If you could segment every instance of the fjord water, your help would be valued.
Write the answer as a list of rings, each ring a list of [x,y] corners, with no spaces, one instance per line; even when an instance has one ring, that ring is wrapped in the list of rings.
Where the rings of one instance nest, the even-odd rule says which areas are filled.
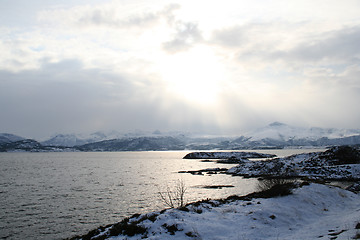
[[[137,213],[141,213],[163,209],[164,205],[160,199],[158,192],[174,185],[180,179],[184,182],[187,188],[186,197],[188,201],[192,201],[210,198],[221,198],[234,194],[246,194],[252,192],[256,187],[257,180],[220,174],[210,175],[194,175],[177,172],[183,170],[197,170],[206,168],[223,167],[229,168],[234,165],[225,165],[212,162],[202,162],[198,160],[186,160],[181,158],[189,152],[183,151],[170,152],[108,152],[100,153],[96,152],[46,153],[0,153],[0,239],[62,239],[76,235],[83,234],[90,230],[99,226],[117,222],[127,216]],[[272,153],[283,156],[306,151],[302,149],[295,150],[269,150],[256,152]],[[233,185],[233,188],[211,189],[204,189],[205,185]]]

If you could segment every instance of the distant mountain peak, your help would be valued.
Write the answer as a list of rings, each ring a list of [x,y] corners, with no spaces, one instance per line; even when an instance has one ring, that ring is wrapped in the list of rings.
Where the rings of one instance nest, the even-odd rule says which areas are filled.
[[[162,134],[160,130],[155,130],[155,132],[154,130],[152,134],[157,135],[161,135]]]
[[[288,125],[280,122],[274,122],[269,124],[270,127],[275,127],[286,126]]]
[[[26,139],[24,138],[13,134],[5,133],[0,133],[0,143],[5,143],[14,142]]]

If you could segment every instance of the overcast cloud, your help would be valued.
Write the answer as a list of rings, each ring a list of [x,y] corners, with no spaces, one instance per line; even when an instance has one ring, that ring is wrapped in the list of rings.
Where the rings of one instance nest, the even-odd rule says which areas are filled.
[[[360,3],[356,1],[293,1],[273,0],[207,2],[209,1],[187,1],[171,2],[159,0],[145,1],[141,0],[43,1],[4,0],[0,4],[0,128],[0,132],[12,133],[27,137],[42,138],[58,133],[87,133],[102,130],[130,131],[135,129],[168,131],[173,130],[194,131],[207,133],[240,135],[250,128],[260,127],[273,121],[279,121],[294,125],[345,128],[360,128],[360,115],[357,105],[360,101]]]

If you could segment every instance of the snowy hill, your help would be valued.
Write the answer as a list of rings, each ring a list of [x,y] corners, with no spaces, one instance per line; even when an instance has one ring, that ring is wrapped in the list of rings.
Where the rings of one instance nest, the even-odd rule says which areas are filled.
[[[7,143],[15,142],[18,141],[23,140],[25,139],[21,137],[13,134],[5,133],[0,133],[0,144]]]
[[[74,134],[59,134],[53,137],[48,140],[41,142],[43,145],[56,146],[66,146],[71,147],[88,143],[89,142],[85,139],[83,139],[78,136]]]
[[[2,143],[0,143],[0,152],[61,152],[65,151],[67,152],[72,151],[76,151],[76,149],[70,147],[56,146],[50,147],[52,146],[44,146],[40,143],[32,139],[25,139],[17,141]]]

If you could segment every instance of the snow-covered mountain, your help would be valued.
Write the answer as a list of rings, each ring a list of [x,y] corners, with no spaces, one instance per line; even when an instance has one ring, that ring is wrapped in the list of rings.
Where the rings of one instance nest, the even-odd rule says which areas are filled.
[[[152,151],[181,150],[185,149],[185,145],[183,141],[182,141],[177,138],[166,136],[168,137],[159,136],[154,137],[143,137],[127,138],[108,140],[92,143],[86,144],[78,147],[79,150],[84,151]]]
[[[91,151],[117,151],[140,150],[179,150],[183,149],[196,150],[210,150],[217,149],[228,150],[247,149],[270,148],[299,147],[324,147],[338,145],[349,145],[360,144],[360,130],[313,128],[304,128],[291,126],[283,123],[276,122],[248,133],[243,136],[237,138],[225,137],[213,137],[200,136],[193,134],[184,134],[176,133],[171,134],[158,131],[141,135],[124,135],[120,138],[114,138],[110,140],[93,142],[82,146],[78,146],[80,150]]]
[[[178,131],[167,132],[163,133],[158,130],[152,132],[148,131],[135,130],[130,132],[123,132],[123,133],[116,131],[101,132],[101,131],[89,134],[58,134],[54,136],[47,140],[41,142],[42,145],[51,146],[62,146],[71,147],[108,140],[121,139],[125,139],[145,137],[173,137],[181,139],[190,134]]]
[[[102,132],[100,131],[88,134],[58,134],[54,136],[53,135],[50,139],[40,142],[44,145],[51,146],[62,146],[71,147],[78,146],[90,143],[98,142],[106,140],[114,139],[118,139],[126,137],[132,137],[137,135],[141,136],[143,134],[137,132],[133,134],[120,133],[116,131]]]
[[[75,134],[60,134],[56,135],[45,141],[41,142],[43,145],[54,146],[63,146],[72,147],[74,146],[81,145],[93,142],[101,141],[107,139],[106,135],[100,132],[98,132],[85,136],[87,135]]]
[[[67,146],[71,147],[76,145],[80,145],[88,143],[87,141],[78,137],[77,135],[73,134],[59,134],[47,140],[42,142],[42,144],[46,145],[55,146]]]
[[[7,143],[15,142],[17,141],[24,140],[24,138],[13,134],[5,133],[0,133],[0,144]]]
[[[266,126],[247,133],[239,137],[207,136],[191,133],[175,131],[173,132],[161,132],[158,130],[152,132],[136,131],[125,133],[121,133],[116,131],[104,132],[97,132],[85,135],[83,134],[59,134],[47,140],[39,143],[45,149],[53,149],[48,147],[70,149],[84,151],[127,151],[156,150],[183,150],[187,149],[192,150],[229,150],[250,149],[273,148],[296,147],[325,147],[339,145],[353,145],[360,144],[360,129],[311,128],[307,128],[291,126],[283,123],[275,122]],[[0,143],[1,151],[6,151],[14,148],[6,144],[23,140],[25,139],[11,134],[0,134]]]
[[[278,122],[274,122],[266,126],[247,133],[244,135],[252,141],[257,141],[265,139],[271,139],[281,141],[287,141],[295,139],[299,139],[316,140],[321,138],[325,138],[332,139],[349,137],[353,136],[360,135],[360,129],[347,129],[325,128],[319,128],[315,127],[309,128],[297,127]]]

